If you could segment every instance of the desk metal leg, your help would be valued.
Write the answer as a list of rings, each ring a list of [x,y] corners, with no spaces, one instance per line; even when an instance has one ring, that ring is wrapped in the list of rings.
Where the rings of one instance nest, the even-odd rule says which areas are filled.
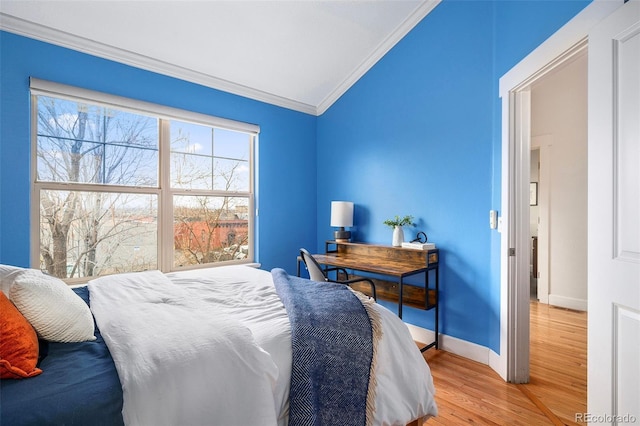
[[[439,281],[438,270],[436,267],[435,271],[435,291],[434,300],[435,306],[433,307],[435,316],[434,321],[434,341],[420,349],[422,353],[424,352],[432,347],[439,348],[439,298],[438,300],[439,292]],[[425,309],[427,309],[429,305],[429,269],[425,273]]]
[[[439,271],[437,267],[435,270],[435,314],[435,348],[439,350]]]
[[[401,320],[402,316],[403,302],[403,277],[400,277],[399,282],[399,291],[398,310],[398,316]]]

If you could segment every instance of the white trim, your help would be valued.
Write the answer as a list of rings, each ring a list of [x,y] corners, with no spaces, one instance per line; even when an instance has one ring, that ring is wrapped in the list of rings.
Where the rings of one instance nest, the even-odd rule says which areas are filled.
[[[579,299],[558,295],[550,294],[548,298],[549,302],[549,305],[569,309],[581,311],[587,311],[588,302],[584,299]]]
[[[327,110],[345,93],[383,57],[427,15],[442,1],[440,0],[429,0],[420,4],[408,18],[391,34],[376,47],[370,56],[363,61],[352,73],[329,93],[318,105],[316,115],[321,115]]]
[[[316,115],[317,110],[315,106],[304,103],[255,89],[202,73],[183,67],[90,40],[82,37],[0,13],[0,29],[19,35],[56,45],[153,72],[195,83],[211,88],[309,114]]]
[[[506,356],[501,356],[497,353],[490,349],[489,354],[489,361],[488,366],[498,373],[503,380],[507,381],[506,375],[503,375],[499,373],[506,371],[506,366],[502,365],[506,362]]]
[[[509,228],[507,232],[512,235],[510,247],[515,247],[515,256],[512,274],[509,275],[515,284],[511,288],[509,301],[511,305],[509,310],[510,314],[522,318],[527,318],[526,322],[517,321],[514,327],[509,327],[510,337],[510,343],[509,347],[516,355],[508,361],[510,381],[517,383],[527,383],[529,379],[529,315],[530,301],[529,278],[529,244],[530,222],[529,190],[530,174],[531,96],[530,90],[521,90],[516,92],[512,92],[510,108],[514,108],[514,114],[511,118],[520,125],[513,127],[511,148],[514,155],[510,157],[515,167],[510,168],[511,175],[514,179],[510,194],[512,198],[510,221],[514,226]],[[525,292],[522,283],[527,283]],[[521,235],[526,232],[526,239]]]
[[[66,280],[67,285],[72,288],[81,288],[87,286],[89,281],[97,277],[85,277],[85,279],[80,279]],[[221,267],[228,266],[223,264],[209,264],[205,265],[193,265],[196,266],[192,269],[200,269]],[[253,268],[260,268],[262,264],[258,263],[246,263],[241,265]],[[164,274],[167,274],[175,271],[167,272]],[[238,265],[237,263],[233,265]]]
[[[483,346],[447,335],[439,334],[440,340],[439,349],[449,352],[486,365],[490,365],[491,351],[487,348]],[[433,341],[434,337],[434,332],[411,324],[405,323],[409,329],[413,339],[418,342],[424,343]]]
[[[526,83],[531,83],[531,78],[539,76],[540,71],[548,70],[548,66],[554,63],[557,59],[586,38],[591,28],[623,4],[623,0],[612,1],[608,0],[595,0],[538,47],[501,77],[499,83],[499,94],[503,99],[507,93],[522,86]]]
[[[165,230],[170,229],[174,226],[173,207],[173,202],[169,200],[174,194],[165,191],[161,191],[158,196],[158,233],[157,250],[158,268],[162,271],[173,271],[174,257],[173,246],[174,242],[173,235],[167,236]],[[161,188],[170,188],[170,172],[171,168],[170,163],[171,152],[170,141],[170,122],[167,120],[161,120],[159,128],[159,165],[160,169],[159,178],[159,183]],[[169,171],[164,173],[161,171]]]
[[[91,103],[99,103],[135,111],[145,114],[152,113],[160,118],[184,121],[191,121],[195,123],[253,134],[257,134],[261,131],[258,125],[213,116],[153,103],[77,87],[30,77],[30,88],[32,94],[50,96],[67,99],[71,97]]]
[[[30,136],[29,140],[30,148],[30,179],[29,183],[30,191],[30,203],[29,210],[30,224],[29,228],[30,242],[30,254],[29,265],[33,268],[40,269],[40,258],[41,254],[40,239],[40,228],[35,226],[30,225],[41,221],[39,208],[34,208],[35,200],[39,200],[39,191],[34,183],[37,179],[37,147],[35,142],[37,139],[37,102],[30,102]]]
[[[528,346],[517,345],[511,340],[514,330],[528,328],[529,319],[525,312],[516,308],[519,299],[515,276],[509,274],[513,267],[508,256],[508,247],[515,247],[516,240],[523,237],[515,234],[515,225],[512,211],[516,196],[515,189],[512,185],[520,182],[520,178],[516,178],[515,171],[529,165],[516,162],[514,150],[516,117],[514,111],[515,92],[525,90],[528,85],[580,51],[586,44],[585,40],[591,28],[623,4],[623,1],[595,0],[504,75],[499,81],[499,95],[502,99],[502,208],[504,231],[501,237],[501,296],[500,319],[500,354],[492,362],[492,366],[501,376],[509,381],[516,381],[515,374],[520,368],[519,362],[528,362]],[[528,241],[528,222],[525,236]],[[520,351],[527,351],[525,355]]]
[[[0,29],[16,34],[131,66],[191,82],[215,89],[293,110],[317,116],[322,114],[408,33],[429,13],[439,4],[441,0],[427,0],[419,5],[403,22],[398,28],[379,44],[363,62],[346,78],[341,82],[316,106],[239,84],[196,71],[191,69],[162,61],[65,32],[8,15],[0,12]]]

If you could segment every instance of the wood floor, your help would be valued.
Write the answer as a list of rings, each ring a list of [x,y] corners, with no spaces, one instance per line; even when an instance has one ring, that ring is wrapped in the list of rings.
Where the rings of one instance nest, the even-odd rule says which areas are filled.
[[[436,389],[436,399],[440,415],[427,421],[424,425],[458,425],[462,424],[501,425],[577,425],[576,413],[586,413],[586,336],[587,316],[585,312],[576,312],[531,302],[531,343],[530,384],[516,385],[507,383],[489,367],[443,351],[429,350],[423,354],[431,369]]]

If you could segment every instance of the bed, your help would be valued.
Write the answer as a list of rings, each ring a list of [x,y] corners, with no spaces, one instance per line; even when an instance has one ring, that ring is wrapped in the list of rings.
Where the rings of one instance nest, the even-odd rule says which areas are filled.
[[[38,327],[40,358],[34,369],[42,371],[29,378],[0,380],[0,425],[85,424],[126,425],[248,425],[344,424],[403,425],[437,415],[432,378],[428,367],[405,326],[392,312],[342,285],[318,283],[290,276],[280,269],[267,271],[247,266],[226,266],[163,274],[157,271],[101,277],[69,292],[90,311],[91,331],[77,331],[79,341],[58,342],[44,341]],[[5,275],[2,292],[15,296],[18,288],[34,288]],[[20,309],[19,297],[8,297]],[[13,276],[25,275],[25,271],[13,271]],[[51,277],[36,277],[50,282]]]

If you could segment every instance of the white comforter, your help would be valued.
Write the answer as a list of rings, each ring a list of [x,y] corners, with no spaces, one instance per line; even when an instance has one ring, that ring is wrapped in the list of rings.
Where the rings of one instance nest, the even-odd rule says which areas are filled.
[[[124,400],[123,415],[126,425],[249,425],[287,425],[288,395],[291,370],[291,343],[289,321],[285,310],[277,295],[269,272],[245,266],[229,266],[163,274],[156,271],[99,278],[89,283],[91,307],[102,334],[112,354],[123,386]],[[431,375],[428,367],[412,340],[407,328],[395,315],[377,304],[383,323],[383,335],[378,348],[375,425],[400,425],[437,412]]]

